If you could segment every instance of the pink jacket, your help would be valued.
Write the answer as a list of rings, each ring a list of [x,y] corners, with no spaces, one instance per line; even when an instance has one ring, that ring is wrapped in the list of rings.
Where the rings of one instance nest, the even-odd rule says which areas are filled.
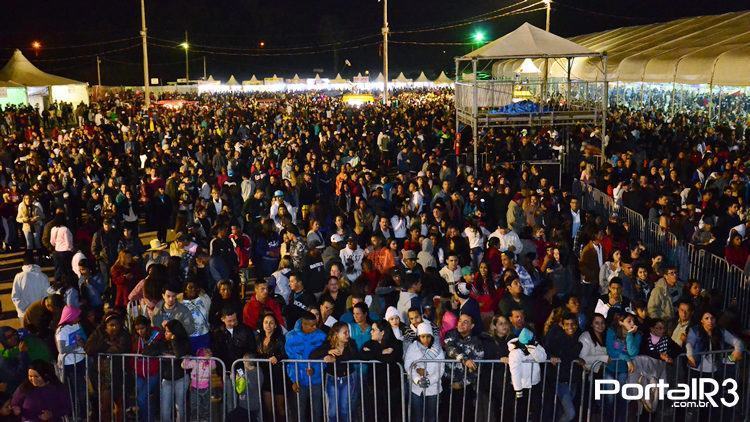
[[[197,359],[185,358],[182,362],[182,369],[191,370],[191,387],[198,389],[205,389],[210,387],[211,375],[212,370],[216,367],[216,362],[213,360]]]

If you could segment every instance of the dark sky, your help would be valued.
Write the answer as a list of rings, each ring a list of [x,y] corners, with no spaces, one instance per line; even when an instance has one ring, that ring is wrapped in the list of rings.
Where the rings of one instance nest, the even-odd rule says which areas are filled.
[[[184,51],[171,48],[181,42],[186,29],[193,47],[190,56],[191,78],[202,76],[205,55],[209,74],[224,81],[232,73],[241,81],[255,73],[260,78],[274,73],[287,78],[298,72],[301,77],[312,76],[314,69],[323,69],[326,77],[340,71],[346,78],[366,69],[376,74],[381,68],[379,37],[382,21],[382,3],[372,0],[147,0],[149,36],[156,38],[149,47],[151,76],[169,80],[184,76]],[[27,57],[43,70],[92,83],[96,82],[96,54],[101,54],[102,84],[142,84],[140,37],[140,4],[138,0],[83,1],[79,0],[52,1],[4,0],[0,22],[0,58],[4,62],[15,48],[22,48]],[[680,17],[750,9],[746,0],[634,0],[630,1],[558,0],[553,3],[551,31],[567,37],[612,28],[670,20]],[[389,17],[391,32],[447,25],[516,3],[512,0],[429,0],[390,0]],[[443,46],[391,44],[389,57],[392,77],[401,71],[414,78],[422,69],[432,78],[443,69],[452,74],[453,57],[471,50],[471,46]],[[472,32],[480,29],[493,39],[503,35],[526,21],[543,28],[545,17],[543,10],[439,31],[391,35],[394,41],[453,43],[470,41]],[[32,40],[39,40],[44,46],[37,58],[30,48]],[[267,44],[264,50],[257,50],[261,40]],[[344,60],[352,62],[352,68],[345,67]],[[516,9],[536,2],[529,0]],[[296,55],[277,55],[292,52]]]

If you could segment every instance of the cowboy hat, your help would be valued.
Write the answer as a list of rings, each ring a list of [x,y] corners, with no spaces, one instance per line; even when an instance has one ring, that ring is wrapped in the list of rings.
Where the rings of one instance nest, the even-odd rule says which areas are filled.
[[[168,249],[168,245],[164,243],[161,243],[159,239],[152,239],[150,242],[150,247],[147,251],[160,251]]]

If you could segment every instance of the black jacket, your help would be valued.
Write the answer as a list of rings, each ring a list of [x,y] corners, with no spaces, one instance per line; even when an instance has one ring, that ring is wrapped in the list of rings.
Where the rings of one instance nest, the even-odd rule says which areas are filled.
[[[334,375],[339,378],[348,375],[350,370],[355,372],[359,366],[355,364],[347,364],[347,361],[356,360],[360,359],[360,357],[356,344],[351,338],[348,343],[344,348],[342,355],[336,359],[335,364],[326,364],[325,373],[329,375]],[[325,341],[322,345],[310,353],[310,359],[315,360],[323,359],[332,348],[329,342]]]
[[[297,320],[304,314],[317,306],[317,302],[314,295],[306,290],[296,293],[291,291],[289,298],[289,302],[285,309],[284,316],[287,327],[294,327]]]
[[[556,368],[548,372],[553,378],[559,376],[558,382],[570,382],[572,373],[572,380],[577,380],[576,376],[580,377],[583,368],[572,363],[579,358],[580,352],[582,348],[582,344],[577,340],[580,334],[578,331],[572,336],[568,336],[559,326],[553,326],[545,337],[544,346],[549,357],[555,357],[560,358],[559,373]]]
[[[228,370],[234,361],[243,358],[245,354],[254,355],[256,350],[256,343],[254,334],[252,330],[240,322],[234,329],[232,334],[223,326],[215,330],[213,334],[212,344],[214,349],[214,355],[224,363]]]

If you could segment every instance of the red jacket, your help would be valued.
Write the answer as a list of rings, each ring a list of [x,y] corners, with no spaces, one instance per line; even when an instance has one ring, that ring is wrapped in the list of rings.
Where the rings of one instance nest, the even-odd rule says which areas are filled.
[[[252,248],[252,243],[250,237],[244,233],[238,236],[233,234],[229,235],[229,239],[234,247],[234,251],[237,256],[239,268],[247,268],[250,260]]]
[[[250,300],[248,301],[243,310],[243,323],[254,330],[258,329],[259,320],[265,312],[270,312],[276,317],[277,321],[280,325],[284,326],[284,320],[282,316],[280,304],[270,297],[266,299],[265,303],[262,303],[257,300],[254,293]]]
[[[163,333],[156,327],[151,327],[150,335],[148,340],[144,340],[137,335],[134,336],[133,347],[133,353],[141,355],[147,355],[143,358],[134,358],[132,362],[136,375],[140,378],[145,378],[157,376],[159,372],[159,358],[149,358],[148,356],[153,354],[158,348],[157,344],[164,341]]]
[[[140,279],[138,268],[134,265],[129,268],[126,268],[115,264],[110,270],[111,278],[111,283],[116,286],[115,307],[127,307],[128,301],[128,297],[130,290],[134,285],[134,281]],[[132,277],[128,279],[127,275],[132,275]]]

